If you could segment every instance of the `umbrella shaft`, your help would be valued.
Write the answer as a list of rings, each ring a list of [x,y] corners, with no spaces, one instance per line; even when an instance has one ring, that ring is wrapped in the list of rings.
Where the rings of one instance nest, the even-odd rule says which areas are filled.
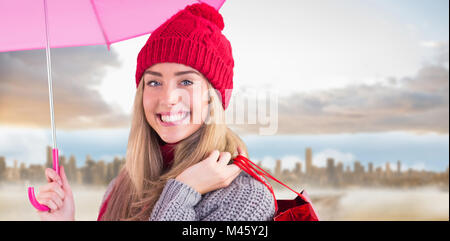
[[[46,43],[46,48],[47,70],[48,79],[49,95],[50,111],[51,119],[52,136],[53,144],[53,149],[57,149],[56,140],[56,135],[54,117],[53,95],[52,86],[52,79],[51,64],[51,60],[50,47],[49,40],[48,19],[48,15],[47,2],[48,1],[44,0],[45,21]]]

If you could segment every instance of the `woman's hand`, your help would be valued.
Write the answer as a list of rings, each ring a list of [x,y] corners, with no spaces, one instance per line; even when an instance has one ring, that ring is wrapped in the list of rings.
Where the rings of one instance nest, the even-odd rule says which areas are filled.
[[[238,176],[241,170],[237,165],[233,164],[228,165],[232,155],[228,152],[219,152],[218,150],[214,150],[206,159],[188,168],[175,178],[175,179],[188,185],[197,191],[201,194],[204,194],[211,191],[226,187]],[[242,149],[238,146],[238,154],[246,156]]]
[[[51,211],[37,211],[39,216],[42,221],[54,221],[58,220],[67,221],[74,221],[75,208],[74,203],[73,195],[66,176],[63,165],[60,169],[61,176],[58,175],[55,170],[50,168],[46,168],[45,172],[48,183],[39,189],[39,193],[36,197],[38,202],[49,207]]]

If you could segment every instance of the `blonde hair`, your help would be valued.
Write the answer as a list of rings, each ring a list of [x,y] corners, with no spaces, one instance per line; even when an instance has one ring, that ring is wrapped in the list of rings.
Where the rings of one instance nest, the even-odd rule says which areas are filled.
[[[233,159],[239,145],[248,157],[247,147],[240,137],[227,127],[225,121],[225,116],[221,101],[215,90],[207,80],[210,101],[207,119],[196,132],[178,143],[174,150],[174,160],[171,168],[165,171],[163,169],[163,159],[159,144],[159,137],[155,130],[149,125],[146,119],[143,106],[143,99],[144,82],[141,78],[135,97],[131,128],[127,148],[125,165],[120,171],[118,175],[104,214],[101,220],[148,220],[155,204],[168,180],[176,177],[189,167],[203,160],[214,150],[222,152],[230,152]]]

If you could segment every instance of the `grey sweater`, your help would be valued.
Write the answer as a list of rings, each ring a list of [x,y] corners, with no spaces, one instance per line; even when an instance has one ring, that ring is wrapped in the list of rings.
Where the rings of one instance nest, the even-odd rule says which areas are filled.
[[[164,188],[159,199],[156,203],[150,217],[150,221],[271,221],[275,213],[275,201],[273,196],[266,186],[243,171],[242,171],[229,186],[202,195],[191,187],[174,179],[169,179]],[[114,185],[114,178],[108,186],[107,190],[103,198],[103,203]]]

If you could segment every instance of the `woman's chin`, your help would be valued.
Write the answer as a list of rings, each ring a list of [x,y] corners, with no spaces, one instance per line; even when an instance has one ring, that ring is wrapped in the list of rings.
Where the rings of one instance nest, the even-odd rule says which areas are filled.
[[[170,135],[174,133],[166,133],[169,135],[163,135],[165,134],[160,135],[161,138],[164,142],[169,143],[176,143],[184,139],[182,136],[174,135]]]

